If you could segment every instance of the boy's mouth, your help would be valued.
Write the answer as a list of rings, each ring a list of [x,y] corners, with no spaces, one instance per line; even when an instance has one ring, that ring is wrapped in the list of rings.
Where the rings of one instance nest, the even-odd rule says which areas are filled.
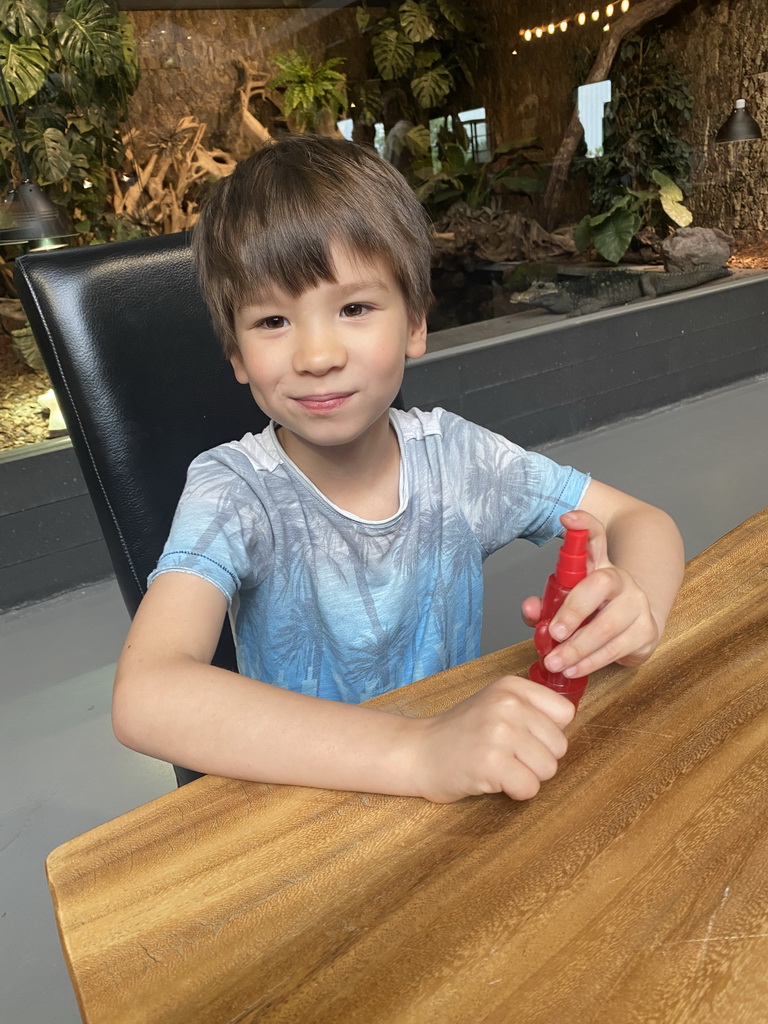
[[[331,394],[311,395],[293,398],[295,402],[305,409],[312,412],[331,412],[340,407],[351,397],[351,393],[329,393]]]

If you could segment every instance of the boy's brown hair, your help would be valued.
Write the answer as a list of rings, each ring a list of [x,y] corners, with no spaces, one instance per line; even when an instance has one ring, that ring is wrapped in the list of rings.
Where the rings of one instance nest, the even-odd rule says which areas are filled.
[[[235,313],[275,285],[294,297],[324,281],[334,281],[331,245],[340,245],[361,259],[383,259],[399,284],[411,320],[418,323],[431,303],[430,271],[432,242],[428,218],[404,177],[371,149],[341,139],[295,134],[257,151],[211,190],[193,234],[192,244],[200,286],[227,357],[237,348],[234,326]]]

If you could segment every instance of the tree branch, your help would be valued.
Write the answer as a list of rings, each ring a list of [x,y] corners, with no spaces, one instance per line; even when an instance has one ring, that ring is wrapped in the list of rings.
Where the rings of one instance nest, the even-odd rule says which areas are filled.
[[[606,33],[584,85],[606,80],[621,42],[649,22],[663,15],[683,1],[681,0],[640,0],[612,25],[610,31]],[[578,110],[574,109],[557,153],[554,158],[550,175],[543,198],[544,220],[545,225],[550,231],[556,220],[570,166],[583,134],[583,129],[578,117]]]

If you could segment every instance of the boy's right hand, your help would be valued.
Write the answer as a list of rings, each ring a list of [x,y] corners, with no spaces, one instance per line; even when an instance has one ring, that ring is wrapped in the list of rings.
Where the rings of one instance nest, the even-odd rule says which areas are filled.
[[[541,782],[555,776],[558,760],[566,753],[567,741],[562,731],[573,718],[576,709],[566,698],[538,684],[516,676],[504,676],[449,710],[431,718],[419,720],[423,727],[416,756],[416,782],[420,795],[434,802],[449,803],[470,795],[503,792],[513,799],[526,800],[537,794]]]

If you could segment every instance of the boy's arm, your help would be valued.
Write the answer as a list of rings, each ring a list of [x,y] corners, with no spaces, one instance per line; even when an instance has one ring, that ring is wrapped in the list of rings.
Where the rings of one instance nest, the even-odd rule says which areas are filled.
[[[475,793],[502,791],[519,800],[535,795],[541,780],[552,777],[567,746],[562,730],[570,720],[574,710],[566,699],[526,680],[506,676],[445,713],[426,719],[413,719],[362,706],[354,706],[295,693],[209,665],[226,612],[226,599],[212,584],[193,575],[173,571],[157,577],[151,585],[134,619],[117,668],[113,705],[113,725],[119,741],[139,751],[202,772],[240,779],[412,796],[447,802]]]
[[[589,576],[573,590],[552,620],[551,633],[556,640],[564,641],[545,661],[546,667],[572,677],[585,676],[612,662],[635,666],[647,660],[656,648],[683,576],[684,558],[682,539],[672,519],[662,510],[597,481],[591,481],[579,509],[560,517],[563,526],[589,530]],[[523,603],[524,617],[533,624],[539,618],[540,602],[534,598]],[[580,629],[579,625],[594,613],[594,618]]]

